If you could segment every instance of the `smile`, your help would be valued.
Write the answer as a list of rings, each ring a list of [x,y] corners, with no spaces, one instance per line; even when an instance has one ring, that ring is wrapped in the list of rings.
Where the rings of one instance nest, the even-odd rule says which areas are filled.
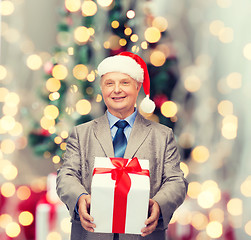
[[[113,100],[117,101],[125,99],[127,97],[112,97]]]

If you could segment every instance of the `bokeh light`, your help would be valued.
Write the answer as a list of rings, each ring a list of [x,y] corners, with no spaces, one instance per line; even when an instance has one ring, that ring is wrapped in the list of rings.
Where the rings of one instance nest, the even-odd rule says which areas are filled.
[[[62,231],[66,233],[70,233],[71,229],[71,223],[70,218],[65,218],[61,220],[60,224]]]
[[[187,77],[186,77],[184,81],[184,86],[186,89],[187,90],[190,92],[194,92],[198,91],[201,87],[201,81],[199,77],[195,75],[191,75]]]
[[[55,119],[57,118],[59,114],[59,110],[58,107],[57,107],[54,105],[47,105],[44,109],[44,116],[48,119]]]
[[[84,99],[80,100],[76,103],[76,110],[79,114],[84,115],[86,115],[90,113],[91,109],[91,104],[88,100]]]
[[[14,118],[11,116],[5,116],[0,119],[0,123],[1,127],[7,131],[12,130],[14,128],[15,124],[16,123]]]
[[[3,196],[8,198],[13,196],[14,195],[16,191],[15,186],[13,183],[9,182],[6,182],[2,184],[1,189],[1,193]]]
[[[52,161],[54,164],[58,164],[60,161],[61,160],[60,157],[56,155],[56,157],[55,155],[52,159]]]
[[[29,187],[25,186],[20,186],[17,190],[17,197],[21,200],[26,200],[31,196],[31,192]]]
[[[14,116],[16,115],[18,111],[18,107],[13,105],[11,106],[10,106],[6,104],[5,103],[2,109],[3,114],[6,115],[10,116]]]
[[[187,177],[189,173],[189,169],[186,163],[182,162],[181,161],[180,166],[181,170],[183,171],[185,179]]]
[[[9,180],[14,180],[17,176],[18,172],[17,168],[14,165],[10,164],[6,166],[5,166],[2,171],[2,173],[5,179],[11,181]]]
[[[77,43],[82,44],[86,43],[89,39],[90,37],[90,33],[88,29],[84,26],[81,26],[77,27],[74,31],[74,37],[77,42]]]
[[[0,90],[0,102],[4,102],[6,97],[7,96],[9,92],[7,88],[1,87]]]
[[[137,42],[139,38],[137,34],[132,34],[130,38],[131,41],[133,42]]]
[[[147,41],[143,41],[141,44],[141,48],[146,50],[148,47],[148,45]]]
[[[49,99],[52,101],[54,101],[60,98],[60,94],[58,92],[54,92],[49,94]]]
[[[242,84],[242,76],[241,74],[237,72],[232,72],[234,73],[229,74],[226,79],[227,84],[230,88],[235,89],[241,88]]]
[[[51,92],[55,92],[59,90],[61,86],[61,84],[60,80],[53,78],[49,78],[46,82],[46,86],[47,90]]]
[[[227,204],[227,209],[230,214],[234,216],[238,216],[242,214],[243,212],[243,203],[241,199],[237,198],[233,198],[232,200],[231,198]]]
[[[150,43],[155,43],[159,41],[161,37],[161,34],[158,28],[154,27],[148,27],[145,31],[144,35],[146,40]]]
[[[209,28],[210,31],[212,35],[217,36],[218,36],[220,32],[224,27],[224,23],[220,20],[215,20],[211,22]]]
[[[65,0],[65,6],[68,11],[73,12],[78,12],[76,11],[80,10],[81,5],[81,1],[79,0]]]
[[[9,106],[17,106],[19,104],[20,100],[20,99],[19,95],[14,92],[9,92],[5,97],[5,104]]]
[[[202,213],[198,212],[195,212],[197,213],[193,213],[195,214],[193,215],[191,223],[194,228],[198,230],[204,230],[206,227],[208,223],[208,219],[207,216]]]
[[[217,221],[213,221],[209,222],[209,223],[206,228],[206,231],[209,237],[214,238],[220,238],[222,236],[223,230],[222,224]]]
[[[62,240],[62,239],[61,235],[57,232],[50,232],[47,237],[46,240]]]
[[[41,68],[42,64],[42,60],[40,56],[36,54],[32,54],[34,55],[30,55],[27,59],[26,63],[28,67],[32,70],[37,70]]]
[[[154,66],[158,67],[162,66],[165,62],[166,61],[166,57],[164,53],[160,51],[156,51],[158,50],[154,51],[153,51],[150,56],[150,61]]]
[[[228,100],[222,100],[218,105],[218,112],[223,116],[225,116],[233,114],[233,103]]]
[[[238,118],[236,116],[232,115],[226,115],[222,121],[222,126],[221,130],[222,136],[229,140],[232,139],[236,138],[237,134],[238,124]]]
[[[58,64],[54,66],[52,70],[52,73],[53,77],[59,80],[61,80],[65,79],[68,75],[68,71],[66,66],[59,64]]]
[[[13,140],[9,139],[4,139],[3,141],[2,139],[1,146],[1,151],[6,154],[11,154],[15,151],[16,145],[15,147],[15,142]]]
[[[128,36],[132,34],[132,29],[128,27],[127,28],[126,27],[124,31],[125,35],[129,35]]]
[[[82,15],[85,16],[92,16],[96,14],[97,10],[97,6],[95,2],[91,0],[87,0],[83,1],[81,8],[82,10]]]
[[[110,6],[113,2],[113,0],[97,0],[97,3],[102,7],[106,7]]]
[[[247,235],[251,236],[251,220],[246,223],[244,229],[245,227],[245,233],[246,231]]]
[[[197,163],[202,163],[207,161],[209,157],[209,151],[207,147],[203,146],[196,146],[192,151],[191,155],[194,161],[199,162]]]
[[[188,186],[188,190],[187,194],[190,198],[194,199],[198,199],[197,198],[202,189],[202,187],[200,183],[198,182],[190,182]]]
[[[233,29],[228,27],[225,27],[221,29],[218,36],[219,40],[224,43],[228,43],[232,42],[234,38],[234,34]]]
[[[73,70],[73,74],[75,78],[79,80],[83,80],[87,77],[88,73],[88,67],[86,65],[82,64],[77,64],[79,65],[74,66]]]
[[[48,130],[55,125],[55,120],[53,119],[49,119],[45,117],[42,117],[41,121],[40,119],[40,123],[41,127],[45,129],[46,130]]]
[[[177,107],[176,103],[175,103],[172,101],[168,101],[164,102],[161,106],[161,112],[165,117],[170,118],[176,115],[177,111],[178,111],[178,107]]]
[[[118,28],[120,24],[119,23],[117,20],[113,20],[115,21],[112,21],[111,25],[113,29],[114,27],[114,29]]]
[[[240,188],[242,194],[247,197],[251,197],[251,176],[248,176],[241,185]]]
[[[243,54],[244,56],[247,60],[251,60],[251,43],[249,43],[245,45],[243,49]]]
[[[157,28],[157,30],[158,28],[160,32],[162,32],[166,31],[167,27],[168,29],[168,24],[167,20],[163,17],[159,17],[161,16],[154,18],[152,24],[152,26]]]
[[[219,208],[216,208],[212,209],[209,213],[209,217],[210,221],[217,221],[221,223],[225,222],[224,221],[224,214],[225,214],[223,210]]]
[[[6,78],[7,74],[7,70],[5,66],[1,65],[0,66],[0,81]]]
[[[8,236],[12,238],[14,238],[18,236],[20,234],[21,230],[21,229],[19,224],[15,222],[12,222],[7,225],[5,230],[7,235]]]
[[[0,1],[0,15],[6,16],[10,15],[14,12],[15,8],[13,2],[12,2],[8,0],[4,0]]]
[[[135,16],[135,12],[133,10],[129,10],[128,12],[127,10],[126,16],[130,19],[134,18]]]
[[[69,134],[68,132],[64,130],[64,131],[61,132],[61,137],[64,139],[68,138]]]
[[[24,226],[28,226],[31,225],[34,219],[33,214],[28,211],[24,211],[20,213],[18,219],[19,219],[19,223]]]
[[[5,229],[7,225],[13,221],[11,216],[8,214],[4,214],[6,213],[0,215],[0,227],[4,229]]]

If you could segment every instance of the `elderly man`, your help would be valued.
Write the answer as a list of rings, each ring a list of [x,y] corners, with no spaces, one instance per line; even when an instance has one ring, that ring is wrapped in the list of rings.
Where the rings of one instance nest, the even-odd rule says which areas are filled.
[[[81,125],[74,127],[72,133],[68,139],[67,148],[64,158],[64,162],[58,172],[57,183],[57,191],[60,198],[66,205],[70,212],[72,219],[72,223],[71,240],[81,239],[94,240],[100,239],[105,240],[138,240],[142,239],[151,240],[162,240],[166,239],[165,234],[169,222],[174,212],[183,202],[185,198],[187,190],[187,182],[184,178],[179,166],[180,158],[174,138],[172,130],[166,126],[147,120],[140,114],[135,106],[140,89],[142,85],[147,96],[142,107],[152,111],[154,110],[153,103],[149,98],[150,83],[149,76],[145,62],[138,55],[128,52],[124,52],[118,55],[104,59],[98,67],[98,72],[101,77],[101,89],[104,101],[107,107],[107,111],[102,117]],[[142,230],[142,235],[127,234],[95,233],[95,221],[90,214],[89,210],[91,202],[91,183],[95,157],[115,157],[149,159],[150,181],[149,215],[145,222],[145,226]],[[124,146],[117,148],[118,141]],[[121,139],[117,139],[119,133]]]

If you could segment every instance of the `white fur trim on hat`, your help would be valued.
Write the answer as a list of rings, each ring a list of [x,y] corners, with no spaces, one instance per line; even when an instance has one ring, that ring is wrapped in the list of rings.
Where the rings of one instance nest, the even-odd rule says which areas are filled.
[[[107,73],[114,72],[120,72],[128,75],[137,81],[142,83],[144,79],[144,71],[138,63],[130,57],[121,55],[117,55],[115,56],[107,57],[99,64],[97,69],[99,76],[102,76]]]

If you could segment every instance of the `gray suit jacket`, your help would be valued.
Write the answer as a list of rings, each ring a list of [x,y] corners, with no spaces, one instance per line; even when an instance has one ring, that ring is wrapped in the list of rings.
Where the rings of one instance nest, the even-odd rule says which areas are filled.
[[[180,159],[173,133],[171,129],[163,125],[147,120],[138,113],[135,120],[128,142],[124,157],[129,158],[136,157],[140,159],[148,159],[150,167],[150,197],[158,202],[162,214],[163,220],[152,234],[144,238],[138,235],[120,234],[120,240],[138,240],[142,239],[161,240],[165,239],[165,230],[174,212],[183,202],[185,198],[187,190],[187,182],[184,178],[179,165]],[[111,133],[107,116],[106,114],[99,118],[83,124],[74,127],[71,135],[68,140],[63,164],[58,171],[57,184],[57,192],[60,198],[66,205],[72,218],[72,227],[71,240],[82,239],[95,240],[99,239],[106,240],[113,240],[113,234],[109,234],[89,233],[82,228],[79,220],[74,210],[77,200],[80,194],[85,193],[91,194],[91,183],[95,157],[114,157]]]

